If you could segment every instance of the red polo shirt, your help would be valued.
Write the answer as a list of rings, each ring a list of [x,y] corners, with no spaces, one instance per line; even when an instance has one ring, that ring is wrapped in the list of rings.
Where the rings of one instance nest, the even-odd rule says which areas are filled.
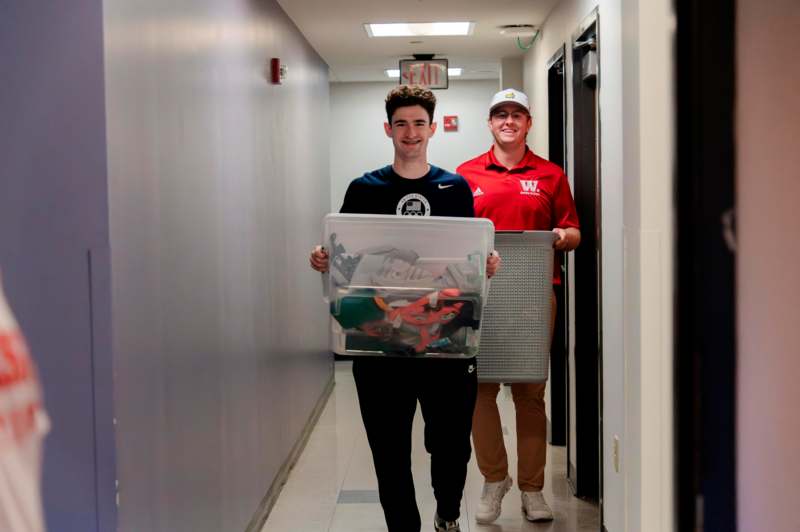
[[[467,180],[473,193],[475,216],[491,219],[497,230],[551,230],[556,227],[563,228],[579,228],[577,214],[567,178],[560,167],[536,155],[529,148],[518,165],[510,169],[503,166],[495,158],[492,147],[489,151],[459,166],[455,172]],[[554,269],[554,284],[560,284],[559,267]]]

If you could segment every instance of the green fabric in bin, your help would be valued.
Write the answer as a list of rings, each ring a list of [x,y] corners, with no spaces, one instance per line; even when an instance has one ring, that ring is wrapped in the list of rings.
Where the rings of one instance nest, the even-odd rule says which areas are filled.
[[[356,328],[362,324],[383,319],[386,313],[376,303],[373,297],[357,296],[346,296],[338,300],[337,304],[331,303],[331,314],[343,328],[348,329]]]

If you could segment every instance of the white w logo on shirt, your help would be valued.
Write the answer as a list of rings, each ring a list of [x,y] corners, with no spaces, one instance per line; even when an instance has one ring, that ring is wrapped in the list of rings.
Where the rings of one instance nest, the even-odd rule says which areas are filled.
[[[524,193],[535,193],[538,188],[538,180],[520,180],[521,185]]]

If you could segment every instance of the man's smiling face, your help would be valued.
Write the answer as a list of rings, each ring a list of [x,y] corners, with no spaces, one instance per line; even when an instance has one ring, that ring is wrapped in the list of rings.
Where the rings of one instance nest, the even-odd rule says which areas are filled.
[[[489,126],[496,143],[502,146],[513,147],[525,144],[526,138],[532,124],[532,119],[526,110],[519,105],[513,103],[509,103],[498,106],[492,110],[489,120]]]
[[[427,111],[420,105],[400,107],[393,113],[391,125],[385,122],[384,126],[387,136],[391,138],[393,142],[396,156],[404,160],[427,159],[427,143],[436,130],[436,123],[431,123]]]

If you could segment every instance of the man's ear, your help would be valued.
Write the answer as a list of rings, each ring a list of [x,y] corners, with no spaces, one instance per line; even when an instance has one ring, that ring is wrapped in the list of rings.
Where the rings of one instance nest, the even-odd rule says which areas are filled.
[[[385,133],[387,137],[391,137],[392,130],[392,126],[388,122],[384,122],[384,127]]]
[[[432,122],[430,126],[431,128],[431,135],[432,137],[434,133],[435,134],[437,128],[437,124],[436,122]]]

